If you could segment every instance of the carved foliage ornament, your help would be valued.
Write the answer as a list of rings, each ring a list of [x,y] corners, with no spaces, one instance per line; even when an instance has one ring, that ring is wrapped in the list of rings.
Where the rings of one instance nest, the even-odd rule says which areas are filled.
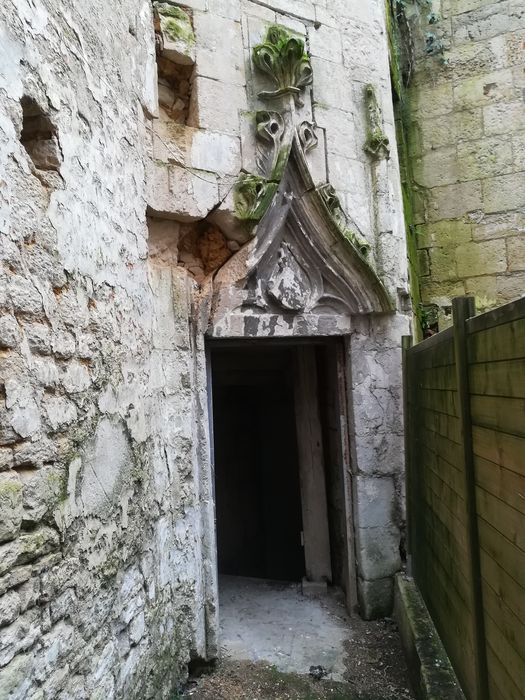
[[[301,89],[312,83],[312,70],[310,60],[305,51],[304,41],[297,37],[292,36],[284,27],[272,26],[268,29],[264,42],[253,48],[253,60],[256,67],[270,77],[276,85],[276,91],[264,91],[258,94],[261,99],[274,99],[286,94],[292,94],[297,100]]]
[[[374,86],[370,84],[365,86],[365,98],[367,110],[367,123],[368,130],[366,143],[364,148],[369,154],[375,158],[389,158],[390,152],[389,140],[383,130],[383,122],[381,109],[378,103]]]
[[[339,198],[334,188],[331,184],[328,183],[319,187],[318,191],[331,216],[333,221],[335,222],[344,238],[350,242],[359,252],[363,257],[367,256],[371,245],[357,233],[348,226],[348,218],[342,206]]]
[[[256,131],[257,141],[262,143],[262,147],[258,149],[257,165],[262,174],[269,179],[276,181],[279,180],[282,175],[289,149],[283,148],[283,143],[285,132],[285,123],[281,113],[274,111],[260,111],[256,113]]]
[[[307,153],[318,145],[318,138],[315,132],[317,126],[312,122],[305,120],[297,128],[299,139],[304,152]]]
[[[248,221],[259,221],[267,210],[278,188],[278,183],[266,180],[265,178],[255,175],[246,175],[237,182],[234,192],[235,215],[238,219]]]

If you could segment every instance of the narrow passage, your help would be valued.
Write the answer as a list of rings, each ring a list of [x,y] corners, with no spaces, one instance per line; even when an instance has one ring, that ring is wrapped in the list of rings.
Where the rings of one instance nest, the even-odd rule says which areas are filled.
[[[302,596],[300,585],[227,576],[221,577],[220,596],[221,640],[221,659],[214,673],[190,681],[184,699],[201,700],[311,700],[409,700],[413,697],[408,684],[408,674],[395,624],[390,620],[367,622],[356,617],[351,619],[346,612],[342,595],[333,589],[326,596]]]

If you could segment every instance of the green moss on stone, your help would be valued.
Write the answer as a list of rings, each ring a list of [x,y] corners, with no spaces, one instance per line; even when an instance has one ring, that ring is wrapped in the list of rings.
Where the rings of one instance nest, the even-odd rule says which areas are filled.
[[[166,3],[156,3],[154,8],[158,11],[160,18],[162,32],[171,40],[175,42],[181,41],[187,44],[195,44],[195,37],[192,26],[190,15],[179,7]]]
[[[267,210],[277,190],[278,186],[277,182],[269,181],[257,175],[245,175],[240,178],[235,187],[234,192],[234,197],[235,215],[237,219],[252,221],[259,221]]]
[[[16,498],[21,491],[23,487],[20,481],[13,480],[8,480],[0,482],[0,498],[8,498],[12,499]]]

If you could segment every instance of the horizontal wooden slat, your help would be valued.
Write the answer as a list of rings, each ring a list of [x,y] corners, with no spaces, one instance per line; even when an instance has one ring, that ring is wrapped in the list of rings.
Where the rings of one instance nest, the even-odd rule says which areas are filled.
[[[472,420],[475,425],[523,437],[525,437],[525,399],[517,399],[475,395],[471,397],[471,408]]]
[[[525,569],[525,515],[516,510],[483,489],[476,487],[476,500],[478,517],[484,520],[514,544],[521,552],[522,561]]]
[[[489,675],[489,682],[490,700],[523,700],[523,693],[516,685],[509,675],[505,666],[498,658],[492,649],[487,644],[487,656]]]
[[[480,557],[482,578],[485,583],[491,587],[503,602],[515,615],[519,619],[525,621],[525,589],[520,586],[507,572],[503,570],[499,564],[481,548]]]
[[[499,629],[490,614],[486,610],[485,619],[485,624],[487,643],[503,664],[509,676],[518,688],[525,688],[525,663],[508,641]]]
[[[435,494],[430,485],[427,486],[422,496],[422,508],[428,510],[434,517],[438,519],[445,529],[448,530],[461,547],[466,551],[468,546],[466,532],[466,515],[459,510],[455,513]]]
[[[517,359],[508,361],[479,363],[470,366],[469,371],[470,393],[473,394],[519,398],[525,398],[525,359]]]
[[[418,412],[412,416],[412,423],[416,426],[422,425],[427,429],[449,439],[457,444],[462,444],[461,431],[461,425],[458,417],[448,415],[426,409]]]
[[[426,484],[426,489],[424,493],[424,497],[429,507],[438,515],[445,526],[454,531],[459,540],[466,543],[466,537],[461,537],[466,529],[466,522],[467,518],[463,502],[458,498],[446,500],[437,493],[434,484],[429,480]]]
[[[409,359],[416,358],[419,363],[421,357],[428,358],[439,356],[441,353],[449,351],[450,345],[453,344],[453,328],[449,326],[449,328],[422,341],[414,345],[408,351]],[[453,361],[453,354],[449,363],[450,365]]]
[[[473,444],[474,454],[524,476],[525,476],[525,437],[511,435],[490,429],[478,426],[473,426]]]
[[[524,357],[525,339],[525,318],[509,323],[505,324],[472,334],[467,340],[469,363],[503,360],[509,360]]]
[[[468,558],[464,549],[460,547],[453,536],[442,528],[434,528],[428,530],[425,546],[429,550],[424,554],[428,566],[434,562],[441,567],[443,574],[442,580],[447,589],[452,586],[466,609],[471,609],[470,594],[470,574]]]
[[[465,484],[463,474],[460,468],[440,455],[440,446],[430,442],[426,443],[422,438],[418,445],[418,450],[415,455],[419,469],[430,469],[449,485],[461,498],[464,498],[465,488]],[[414,478],[422,480],[423,476],[421,474]]]
[[[441,519],[438,513],[426,507],[420,521],[420,530],[422,537],[414,543],[417,555],[416,559],[426,562],[430,555],[428,553],[428,547],[436,543],[436,547],[446,550],[456,560],[454,565],[465,580],[468,580],[470,574],[467,567],[468,558],[465,543],[458,531],[450,528],[448,524]]]
[[[511,609],[497,594],[488,583],[483,582],[483,603],[484,609],[491,617],[495,624],[506,639],[509,644],[523,661],[525,664],[525,623],[521,622]]]
[[[421,389],[417,393],[417,401],[413,402],[411,397],[409,397],[409,405],[425,408],[452,416],[458,416],[458,399],[457,392],[447,390]]]
[[[439,560],[433,557],[427,560],[425,572],[426,576],[415,578],[429,608],[433,609],[438,629],[443,636],[451,637],[462,636],[471,642],[472,636],[472,628],[468,623],[472,613],[472,608],[469,601],[465,601],[451,581]]]
[[[525,295],[523,297],[492,310],[474,317],[467,320],[467,332],[471,334],[490,328],[525,318]]]
[[[456,371],[454,364],[432,368],[424,368],[418,372],[415,378],[417,388],[432,388],[442,390],[456,390],[457,386]]]
[[[424,428],[418,431],[416,443],[419,449],[426,449],[431,451],[446,461],[461,473],[463,472],[463,449],[461,445],[444,436]]]
[[[476,476],[476,483],[483,489],[510,506],[525,515],[525,477],[482,458],[475,456],[474,460]]]
[[[481,548],[485,551],[488,556],[498,563],[501,568],[523,588],[525,588],[525,567],[523,564],[523,553],[505,537],[483,519],[478,517],[479,536]]]
[[[466,509],[464,499],[439,475],[432,471],[429,470],[427,482],[438,499],[440,503],[446,504],[444,505],[461,520],[465,517]]]

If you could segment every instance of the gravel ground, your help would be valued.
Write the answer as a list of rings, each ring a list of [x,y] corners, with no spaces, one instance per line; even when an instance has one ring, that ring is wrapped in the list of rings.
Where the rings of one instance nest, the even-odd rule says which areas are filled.
[[[407,669],[395,624],[390,620],[370,622],[354,619],[353,624],[358,633],[352,642],[346,643],[346,665],[345,682],[335,682],[325,679],[317,680],[309,676],[279,672],[274,666],[261,662],[255,663],[222,659],[211,673],[190,680],[179,700],[403,700],[410,700],[414,697],[409,688]]]

